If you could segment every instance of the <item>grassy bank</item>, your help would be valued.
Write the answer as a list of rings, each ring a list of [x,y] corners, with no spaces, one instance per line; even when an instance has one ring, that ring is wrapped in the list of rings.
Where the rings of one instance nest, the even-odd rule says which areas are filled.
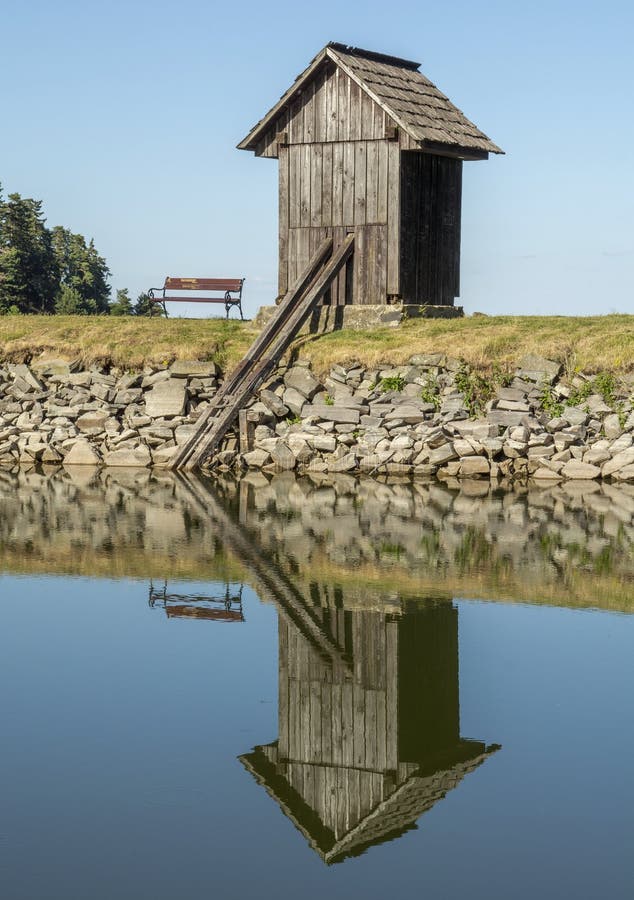
[[[45,316],[0,316],[0,359],[16,362],[27,362],[43,354],[76,360],[86,365],[95,364],[113,365],[128,369],[139,368],[147,364],[167,365],[177,359],[194,359],[213,360],[222,366],[235,364],[243,355],[257,333],[250,324],[234,320],[214,319],[175,319],[119,317]]]
[[[396,328],[379,328],[358,332],[347,331],[300,339],[298,353],[311,360],[317,370],[324,373],[333,363],[346,364],[354,362],[370,367],[404,363],[414,354],[440,352],[463,359],[474,368],[488,370],[495,366],[510,367],[527,353],[532,352],[562,361],[568,370],[624,372],[634,371],[634,316],[611,315],[591,317],[482,317],[448,320],[412,320]],[[241,358],[256,335],[252,324],[218,319],[152,319],[138,318],[17,316],[0,318],[0,360],[28,361],[42,354],[80,360],[84,364],[100,363],[135,369],[147,364],[167,364],[177,359],[211,359],[229,368]]]

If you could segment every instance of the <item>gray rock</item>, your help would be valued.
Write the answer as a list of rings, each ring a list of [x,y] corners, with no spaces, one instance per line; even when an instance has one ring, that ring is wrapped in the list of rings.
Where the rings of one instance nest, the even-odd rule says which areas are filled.
[[[14,376],[23,380],[28,385],[31,390],[38,391],[44,391],[44,386],[40,380],[36,377],[28,366],[24,364],[20,364],[13,367]]]
[[[271,459],[270,453],[263,449],[256,449],[243,455],[243,459],[247,466],[251,468],[260,468],[268,463]]]
[[[487,414],[487,420],[489,424],[506,427],[518,426],[518,425],[522,424],[526,416],[526,412],[517,412],[494,409]]]
[[[179,378],[191,377],[206,378],[212,377],[217,375],[217,367],[215,363],[211,361],[189,360],[176,360],[170,367],[170,373],[172,377]]]
[[[282,471],[294,469],[296,464],[296,457],[287,445],[283,441],[278,440],[270,451],[271,458],[275,468]]]
[[[577,460],[572,460],[563,466],[561,473],[565,478],[573,480],[590,480],[598,478],[601,474],[601,469],[597,466]]]
[[[586,423],[588,419],[587,413],[578,407],[570,406],[565,406],[561,417],[569,424],[574,426],[577,425],[582,425]]]
[[[64,466],[77,465],[97,466],[101,464],[101,459],[94,447],[85,440],[78,440],[73,445],[68,453],[64,457]]]
[[[479,456],[469,456],[460,460],[460,468],[458,473],[460,477],[476,477],[490,474],[490,466],[489,462],[485,457]]]
[[[70,363],[65,359],[43,357],[31,362],[31,369],[35,374],[43,377],[58,376],[64,379],[69,377],[70,373]]]
[[[321,384],[313,375],[309,369],[304,366],[294,366],[285,373],[284,382],[288,388],[291,388],[300,393],[306,400],[311,400],[316,393],[321,389]]]
[[[553,469],[545,467],[539,467],[531,476],[537,480],[550,481],[562,481],[562,475]]]
[[[561,370],[561,364],[535,354],[527,354],[520,362],[520,367],[516,374],[521,379],[539,383],[546,381],[552,383],[557,377]]]
[[[360,420],[360,412],[356,409],[347,408],[334,405],[332,406],[327,405],[307,404],[303,410],[303,417],[316,416],[327,421],[342,423],[358,424]]]
[[[152,451],[152,465],[159,467],[165,467],[169,466],[177,449],[175,445],[160,447]]]
[[[109,417],[108,411],[100,412],[86,412],[76,420],[76,425],[80,432],[87,434],[97,435],[105,430],[105,424]]]
[[[306,403],[306,399],[304,395],[293,387],[289,387],[284,391],[283,398],[283,403],[293,414],[297,416],[302,414],[302,410]]]
[[[526,391],[515,388],[510,388],[500,387],[497,391],[497,396],[498,400],[518,402],[526,403]]]
[[[634,481],[634,463],[626,466],[614,473],[613,477],[615,480],[620,482],[625,481]]]
[[[111,451],[104,456],[104,464],[108,467],[127,467],[144,468],[149,466],[152,461],[150,450],[144,445],[135,447],[119,449]]]
[[[350,471],[356,468],[357,462],[355,454],[351,452],[346,454],[339,459],[329,463],[329,471],[334,472],[343,472]]]
[[[153,418],[179,416],[184,415],[187,395],[185,383],[182,379],[169,379],[155,384],[145,395],[145,408],[147,415]]]
[[[496,401],[496,409],[501,410],[512,411],[528,413],[531,409],[525,399],[519,401],[503,399]]]
[[[425,414],[421,409],[411,405],[400,405],[395,407],[385,415],[385,421],[392,421],[397,419],[407,424],[417,424],[425,420]]]
[[[429,463],[433,465],[443,465],[451,460],[456,459],[458,455],[456,452],[452,443],[445,443],[444,445],[434,450],[429,453]]]
[[[618,414],[611,414],[606,416],[603,422],[603,427],[606,438],[610,440],[615,440],[622,434],[623,430],[619,418]]]
[[[260,400],[267,408],[274,415],[280,418],[287,416],[289,412],[289,408],[278,395],[271,391],[266,389],[260,390]],[[299,408],[303,407],[303,400]]]
[[[336,445],[336,440],[334,436],[325,434],[323,435],[310,435],[309,442],[313,448],[318,451],[330,453],[334,452]]]
[[[634,463],[634,446],[616,453],[613,457],[603,464],[601,471],[602,477],[607,477],[612,475],[630,464]]]

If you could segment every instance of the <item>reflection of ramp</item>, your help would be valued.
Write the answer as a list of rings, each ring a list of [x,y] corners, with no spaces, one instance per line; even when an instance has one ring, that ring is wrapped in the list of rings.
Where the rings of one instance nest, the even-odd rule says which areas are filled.
[[[333,238],[327,238],[319,248],[306,269],[295,283],[234,372],[226,381],[196,423],[195,432],[173,457],[170,467],[190,470],[201,464],[215,449],[235,420],[240,410],[252,394],[273,371],[317,303],[328,289],[353,250],[354,235],[350,234],[333,253]]]
[[[180,474],[180,482],[189,493],[191,500],[213,524],[224,546],[241,564],[250,575],[260,597],[272,601],[323,660],[336,669],[350,670],[351,662],[343,641],[330,630],[325,630],[320,609],[315,608],[284,573],[273,565],[269,555],[259,548],[253,535],[236,523],[217,500],[211,488],[200,480]]]
[[[166,580],[160,589],[155,588],[151,581],[149,591],[149,604],[151,608],[160,608],[164,609],[168,618],[191,618],[227,622],[243,622],[242,594],[243,586],[239,585],[239,590],[231,592],[227,583],[224,596],[193,594],[168,592]]]

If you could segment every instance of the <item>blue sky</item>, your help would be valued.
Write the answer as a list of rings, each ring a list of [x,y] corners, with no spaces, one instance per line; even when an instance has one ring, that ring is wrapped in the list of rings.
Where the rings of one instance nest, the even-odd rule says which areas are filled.
[[[467,312],[585,314],[634,310],[632,283],[634,260],[634,128],[632,112],[634,6],[625,2],[466,2],[322,2],[317,5],[283,2],[119,2],[4,0],[0,30],[0,73],[3,135],[0,144],[0,177],[4,190],[42,199],[49,225],[62,224],[93,238],[111,267],[113,288],[128,287],[133,295],[162,281],[165,275],[246,276],[245,307],[250,314],[276,296],[277,164],[234,147],[327,41],[335,40],[421,61],[423,71],[508,155],[465,164],[463,203],[462,301]]]

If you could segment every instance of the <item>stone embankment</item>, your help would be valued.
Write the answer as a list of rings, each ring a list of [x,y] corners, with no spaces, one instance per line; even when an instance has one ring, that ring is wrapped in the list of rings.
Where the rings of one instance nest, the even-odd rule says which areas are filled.
[[[460,361],[438,354],[413,356],[408,365],[392,368],[333,367],[328,376],[320,380],[303,361],[281,368],[252,401],[241,434],[230,432],[211,464],[221,470],[278,472],[353,473],[449,478],[535,479],[545,481],[608,479],[614,481],[634,481],[634,414],[631,398],[634,387],[632,376],[564,374],[559,363],[534,356],[526,357],[515,372],[496,373],[487,378],[467,370]],[[61,360],[39,360],[30,364],[0,366],[0,465],[75,465],[156,467],[168,465],[176,447],[191,435],[196,420],[219,386],[220,374],[213,362],[178,362],[169,367],[130,373],[114,370],[81,371]]]
[[[634,382],[630,377],[618,380],[611,375],[561,377],[561,365],[536,356],[525,357],[516,371],[485,378],[466,370],[459,361],[438,355],[412,356],[409,365],[372,371],[363,368],[335,366],[322,382],[305,365],[297,364],[279,373],[251,406],[252,444],[248,452],[231,437],[215,461],[222,466],[280,471],[339,472],[468,478],[532,478],[548,481],[608,478],[615,481],[634,481],[634,415],[631,398]]]
[[[201,408],[218,389],[218,370],[213,362],[176,362],[170,368],[133,373],[100,370],[80,371],[63,360],[42,360],[28,365],[0,365],[0,464],[77,465],[143,467],[166,465],[175,447],[190,435]]]

